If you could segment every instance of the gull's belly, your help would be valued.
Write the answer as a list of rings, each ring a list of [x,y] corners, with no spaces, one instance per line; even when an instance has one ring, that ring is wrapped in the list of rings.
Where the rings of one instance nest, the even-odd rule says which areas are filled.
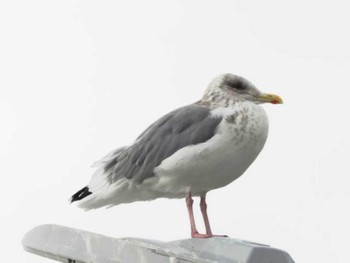
[[[249,104],[245,108],[240,107],[224,112],[225,116],[219,126],[216,135],[206,142],[196,145],[189,146],[180,150],[162,162],[154,171],[156,176],[152,179],[153,189],[158,192],[167,193],[181,196],[190,191],[194,195],[203,193],[213,189],[225,186],[241,176],[255,159],[264,146],[268,132],[268,123],[266,115],[262,108],[256,105]]]

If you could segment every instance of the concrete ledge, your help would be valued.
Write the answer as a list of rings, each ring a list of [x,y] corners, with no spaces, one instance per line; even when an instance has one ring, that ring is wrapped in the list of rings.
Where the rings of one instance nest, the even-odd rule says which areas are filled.
[[[166,262],[173,263],[177,262],[182,263],[194,262],[199,263],[210,263],[217,262],[224,263],[228,262],[235,263],[295,263],[287,252],[265,245],[236,239],[216,237],[207,239],[186,239],[177,241],[167,242],[134,238],[113,238],[85,231],[57,225],[40,225],[27,233],[24,237],[22,243],[25,250],[38,255],[62,262],[71,263],[75,262],[116,263],[161,263]]]

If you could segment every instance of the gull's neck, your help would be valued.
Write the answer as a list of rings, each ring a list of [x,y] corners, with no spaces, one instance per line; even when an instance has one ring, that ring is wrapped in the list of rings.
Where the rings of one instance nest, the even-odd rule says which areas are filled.
[[[216,108],[229,107],[233,107],[233,105],[239,101],[241,101],[242,100],[236,97],[230,96],[229,96],[220,88],[219,87],[221,83],[220,81],[218,84],[217,80],[214,80],[208,87],[205,92],[201,100],[197,102],[197,104],[202,105],[208,107],[212,109]]]

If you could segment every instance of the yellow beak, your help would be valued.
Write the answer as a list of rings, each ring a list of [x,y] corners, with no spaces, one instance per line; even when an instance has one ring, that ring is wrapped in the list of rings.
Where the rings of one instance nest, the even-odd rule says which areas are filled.
[[[258,101],[262,103],[266,103],[279,104],[283,104],[283,102],[282,98],[278,96],[273,94],[268,94],[264,93],[260,95],[257,98]]]

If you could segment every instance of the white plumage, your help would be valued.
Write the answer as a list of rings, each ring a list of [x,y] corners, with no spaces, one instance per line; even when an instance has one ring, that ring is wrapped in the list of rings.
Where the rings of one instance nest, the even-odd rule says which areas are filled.
[[[152,189],[157,190],[161,193],[171,193],[178,197],[185,197],[186,193],[190,192],[197,196],[214,189],[225,186],[239,177],[249,166],[255,159],[263,147],[267,138],[268,128],[268,122],[267,117],[264,111],[260,106],[250,102],[239,102],[228,110],[222,110],[225,108],[219,108],[211,112],[223,118],[217,128],[216,134],[206,142],[199,144],[185,147],[163,161],[160,165],[155,168],[155,178],[150,178],[152,181]],[[230,123],[226,118],[244,110],[244,114],[238,114],[237,118],[234,123]]]

